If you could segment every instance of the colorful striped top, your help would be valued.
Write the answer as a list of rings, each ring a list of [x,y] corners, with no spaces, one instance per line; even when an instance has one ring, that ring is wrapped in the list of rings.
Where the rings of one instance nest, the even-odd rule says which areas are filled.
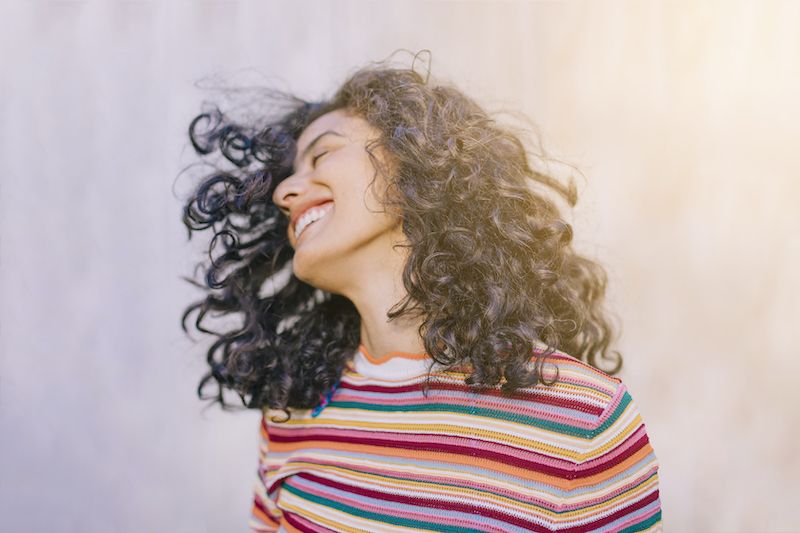
[[[288,422],[282,410],[266,409],[262,417],[258,476],[250,522],[253,531],[306,532],[516,532],[661,531],[661,509],[658,485],[658,463],[640,415],[623,382],[560,351],[549,357],[544,375],[558,366],[558,381],[551,386],[541,384],[519,390],[512,396],[503,396],[498,387],[471,388],[463,383],[466,372],[444,371],[436,365],[426,398],[422,389],[431,359],[425,354],[390,353],[382,362],[373,358],[362,344],[344,371],[336,389],[321,409],[293,410]]]

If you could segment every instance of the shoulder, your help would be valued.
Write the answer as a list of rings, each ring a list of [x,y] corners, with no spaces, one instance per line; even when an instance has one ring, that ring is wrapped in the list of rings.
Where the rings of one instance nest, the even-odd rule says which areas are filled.
[[[570,507],[581,508],[591,507],[597,511],[590,521],[581,522],[582,527],[595,530],[595,526],[611,531],[656,531],[661,529],[661,509],[659,487],[659,463],[649,439],[643,419],[624,381],[563,352],[557,352],[544,358],[543,373],[549,381],[557,371],[555,382],[549,385],[539,383],[532,388],[547,406],[562,400],[565,406],[552,409],[552,418],[559,421],[551,425],[548,438],[559,445],[552,454],[563,466],[559,473],[563,502]],[[569,516],[565,516],[560,527],[576,526]]]
[[[586,363],[567,353],[557,351],[543,358],[542,377],[547,381],[527,389],[546,402],[558,398],[563,399],[561,412],[568,420],[578,416],[582,420],[583,436],[588,437],[599,431],[620,406],[629,402],[630,396],[622,380]],[[538,353],[531,358],[532,365],[542,356]]]
[[[624,381],[563,352],[558,351],[544,358],[541,374],[553,384],[539,383],[527,390],[532,392],[533,401],[528,404],[530,410],[547,416],[552,438],[570,443],[573,454],[572,459],[576,465],[592,466],[591,471],[612,456],[616,457],[610,464],[634,455],[640,459],[653,452],[642,416]]]
[[[589,457],[600,444],[614,435],[630,434],[642,420],[623,380],[559,350],[543,356],[544,349],[537,347],[530,360],[530,368],[539,363],[543,382],[517,389],[510,394],[502,393],[500,385],[473,389],[463,383],[464,377],[469,375],[469,368],[449,374],[451,385],[463,390],[465,395],[474,394],[482,396],[481,405],[487,408],[473,411],[481,416],[481,424],[493,417],[511,424],[505,428],[537,442],[547,440],[562,451],[569,450],[569,459],[579,463]]]
[[[558,369],[558,380],[551,386],[539,384],[534,388],[541,394],[570,398],[570,408],[561,412],[564,422],[561,428],[574,438],[575,450],[575,468],[572,475],[576,481],[597,478],[607,475],[619,475],[623,472],[633,472],[643,480],[654,476],[658,469],[658,462],[651,444],[644,420],[625,382],[567,354],[558,352],[546,359],[551,366]],[[582,419],[575,415],[583,410],[591,415]]]
[[[588,391],[594,391],[597,396],[609,399],[613,397],[623,385],[622,380],[603,371],[565,352],[557,351],[544,357],[543,376],[549,380],[556,376],[556,386],[560,384]],[[537,352],[531,359],[532,364],[542,356]]]

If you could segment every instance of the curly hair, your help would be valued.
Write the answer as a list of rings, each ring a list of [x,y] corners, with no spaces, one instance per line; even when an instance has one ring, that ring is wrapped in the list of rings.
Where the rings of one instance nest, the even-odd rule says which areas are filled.
[[[576,253],[572,246],[573,228],[560,215],[553,193],[574,207],[578,197],[572,179],[566,184],[534,168],[533,159],[512,127],[502,125],[472,99],[450,84],[431,82],[414,70],[374,63],[355,70],[329,100],[312,103],[279,91],[268,93],[285,97],[289,107],[272,119],[234,121],[213,104],[193,119],[188,132],[193,148],[205,160],[215,153],[224,166],[215,164],[184,205],[183,221],[190,232],[212,230],[207,263],[203,263],[204,283],[186,279],[207,292],[206,297],[187,307],[180,322],[185,332],[188,315],[197,310],[195,328],[217,337],[206,353],[210,369],[200,381],[197,395],[231,409],[222,392],[235,391],[245,407],[283,409],[316,407],[338,379],[360,343],[360,317],[354,305],[344,296],[322,291],[296,278],[290,271],[294,251],[287,239],[288,218],[270,201],[276,185],[291,174],[297,138],[308,124],[325,113],[342,108],[363,118],[381,133],[367,148],[376,170],[388,176],[384,204],[400,216],[409,251],[401,278],[408,294],[387,313],[390,319],[414,312],[424,319],[419,331],[430,358],[448,368],[469,368],[466,385],[500,387],[504,394],[548,380],[541,365],[557,350],[597,366],[597,357],[616,360],[610,375],[621,369],[621,354],[608,350],[613,330],[603,303],[608,278],[601,265]],[[230,331],[214,332],[202,324],[208,314],[241,317],[241,324]],[[371,149],[378,148],[391,155],[389,165],[382,166]],[[203,394],[208,385],[217,385],[212,395]]]

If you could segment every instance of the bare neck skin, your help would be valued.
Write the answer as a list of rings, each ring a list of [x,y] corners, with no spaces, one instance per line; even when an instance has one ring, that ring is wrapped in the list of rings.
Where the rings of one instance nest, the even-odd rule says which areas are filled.
[[[390,353],[398,351],[413,354],[425,353],[424,345],[419,333],[419,327],[423,318],[412,315],[398,317],[390,322],[386,313],[407,294],[402,281],[402,271],[406,261],[407,250],[403,248],[391,249],[391,245],[404,238],[401,231],[397,231],[380,238],[374,244],[379,248],[391,251],[380,255],[380,260],[375,260],[375,255],[371,254],[360,261],[358,257],[350,257],[345,268],[353,274],[349,277],[344,274],[339,279],[351,279],[340,290],[355,306],[361,318],[361,342],[372,356],[380,360],[386,359]]]
[[[392,248],[396,244],[407,241],[398,221],[394,226],[388,225],[386,230],[376,234],[343,253],[327,255],[324,260],[324,268],[302,270],[304,280],[317,287],[346,297],[354,304],[361,318],[360,341],[374,358],[381,360],[393,352],[403,352],[411,354],[421,354],[426,353],[419,329],[423,319],[413,315],[398,317],[390,322],[386,312],[408,294],[402,282],[402,271],[407,259],[408,250],[404,247]]]
[[[363,285],[349,297],[356,307],[361,317],[361,342],[370,354],[381,361],[392,352],[398,351],[413,354],[421,354],[426,351],[418,330],[423,319],[412,316],[401,316],[389,322],[387,311],[407,294],[403,286],[401,275],[404,262],[398,255],[397,260],[379,265],[371,273],[371,282]]]

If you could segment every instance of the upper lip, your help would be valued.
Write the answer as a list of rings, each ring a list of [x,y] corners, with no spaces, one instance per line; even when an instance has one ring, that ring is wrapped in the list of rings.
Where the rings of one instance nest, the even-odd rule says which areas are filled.
[[[291,214],[291,223],[293,228],[297,227],[296,226],[297,222],[304,213],[313,207],[326,203],[333,201],[329,198],[319,198],[317,199],[311,199],[305,202],[298,204]]]

